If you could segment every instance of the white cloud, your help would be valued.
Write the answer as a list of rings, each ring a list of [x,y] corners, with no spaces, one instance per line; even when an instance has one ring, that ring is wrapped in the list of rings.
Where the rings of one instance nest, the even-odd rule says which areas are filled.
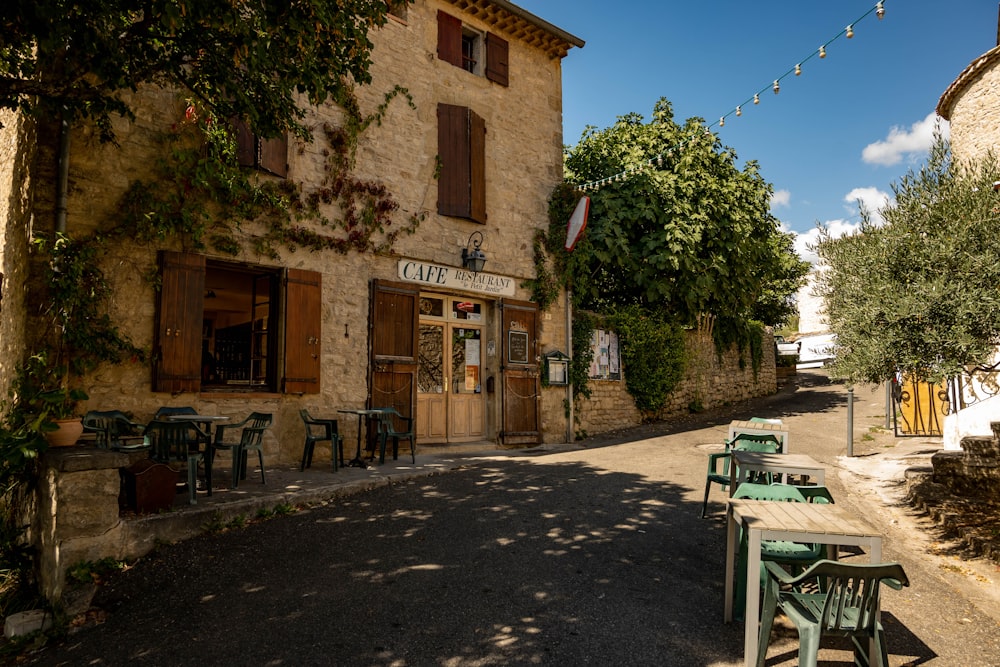
[[[898,126],[892,127],[886,139],[867,145],[862,152],[862,159],[865,163],[889,166],[897,164],[903,160],[905,156],[912,156],[925,153],[933,143],[935,130],[939,127],[943,136],[947,139],[949,132],[949,124],[932,112],[926,117],[910,126],[909,130]]]
[[[871,215],[871,219],[878,227],[885,223],[880,211],[888,205],[891,205],[893,201],[891,195],[874,187],[853,188],[844,198],[844,201],[852,205],[847,209],[852,213],[858,213],[858,208],[859,202]]]
[[[797,233],[794,242],[794,248],[800,258],[814,264],[818,262],[818,256],[807,246],[815,246],[819,238],[819,228],[817,227],[805,233]],[[831,238],[835,238],[856,233],[860,227],[859,223],[838,219],[822,223],[827,229]]]
[[[781,207],[788,207],[790,204],[790,192],[787,190],[777,190],[772,195],[770,202],[770,208],[775,209]]]

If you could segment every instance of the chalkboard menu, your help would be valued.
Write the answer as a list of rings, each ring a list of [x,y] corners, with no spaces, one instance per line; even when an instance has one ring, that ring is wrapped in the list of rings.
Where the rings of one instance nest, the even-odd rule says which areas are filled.
[[[512,330],[508,332],[508,343],[507,347],[508,355],[508,362],[526,364],[528,363],[528,341],[529,339],[528,332]]]

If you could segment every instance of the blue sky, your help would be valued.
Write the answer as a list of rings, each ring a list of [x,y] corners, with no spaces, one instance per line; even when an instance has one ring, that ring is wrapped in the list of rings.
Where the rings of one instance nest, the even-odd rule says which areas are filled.
[[[663,96],[672,103],[678,123],[695,116],[703,118],[725,145],[734,149],[740,161],[757,160],[763,177],[775,187],[772,210],[786,229],[798,233],[801,254],[820,221],[839,234],[859,224],[858,199],[876,210],[891,196],[891,184],[925,159],[936,121],[934,111],[940,96],[968,64],[997,44],[998,8],[997,0],[885,0],[882,21],[873,12],[853,25],[854,38],[845,38],[845,28],[875,7],[876,0],[819,1],[719,0],[710,3],[695,1],[514,0],[515,4],[586,41],[582,49],[573,48],[563,62],[564,144],[575,145],[588,124],[605,129],[620,116],[634,111],[649,119],[656,100]],[[802,74],[783,76],[777,96],[771,90],[773,80],[784,75],[802,62]],[[759,105],[743,104],[761,89]],[[819,47],[829,42],[824,60],[816,56]],[[741,117],[730,114],[742,103]],[[717,125],[723,114],[729,114],[722,128]]]

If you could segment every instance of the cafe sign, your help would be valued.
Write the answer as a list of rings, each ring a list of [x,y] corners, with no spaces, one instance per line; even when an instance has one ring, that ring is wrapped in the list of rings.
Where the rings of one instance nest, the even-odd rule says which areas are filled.
[[[418,283],[431,288],[445,288],[463,290],[499,296],[513,296],[515,292],[515,283],[514,278],[481,272],[475,273],[464,269],[402,259],[398,263],[398,277],[407,282]]]

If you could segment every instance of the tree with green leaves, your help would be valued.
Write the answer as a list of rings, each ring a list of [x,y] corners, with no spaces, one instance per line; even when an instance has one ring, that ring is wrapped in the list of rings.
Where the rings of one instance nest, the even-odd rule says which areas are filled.
[[[368,83],[371,48],[369,29],[385,24],[388,8],[402,1],[340,0],[304,0],[297,2],[232,2],[228,0],[100,0],[70,4],[59,0],[8,0],[0,24],[0,108],[66,113],[69,121],[88,118],[97,124],[104,140],[113,139],[111,124],[113,115],[131,116],[127,94],[148,83],[179,89],[220,118],[239,117],[247,120],[256,133],[270,138],[287,129],[306,137],[303,103],[318,104],[329,98],[340,99],[350,83]]]
[[[1000,220],[1000,197],[994,184],[1000,181],[1000,167],[992,154],[981,161],[956,162],[946,142],[939,138],[924,165],[907,173],[892,189],[895,201],[880,210],[885,224],[878,223],[863,207],[860,232],[835,239],[823,228],[816,248],[822,264],[816,291],[825,301],[830,328],[837,335],[836,358],[831,372],[851,382],[881,383],[901,371],[918,380],[937,381],[989,362],[1000,339],[1000,244],[997,240],[997,225]]]
[[[721,146],[716,136],[706,131],[700,119],[690,119],[683,127],[674,121],[670,103],[662,98],[656,105],[650,123],[636,113],[620,117],[614,126],[601,131],[589,127],[577,145],[567,151],[565,163],[569,182],[576,184],[589,183],[622,173],[593,191],[587,231],[571,254],[556,252],[580,306],[601,312],[614,305],[637,304],[667,313],[681,325],[693,324],[701,314],[713,314],[721,322],[757,320],[769,325],[781,325],[794,311],[794,295],[809,267],[792,252],[792,235],[781,232],[768,206],[773,189],[760,175],[753,160],[738,170],[734,152]],[[553,242],[558,238],[558,220],[564,227],[575,198],[569,190],[553,197]]]

